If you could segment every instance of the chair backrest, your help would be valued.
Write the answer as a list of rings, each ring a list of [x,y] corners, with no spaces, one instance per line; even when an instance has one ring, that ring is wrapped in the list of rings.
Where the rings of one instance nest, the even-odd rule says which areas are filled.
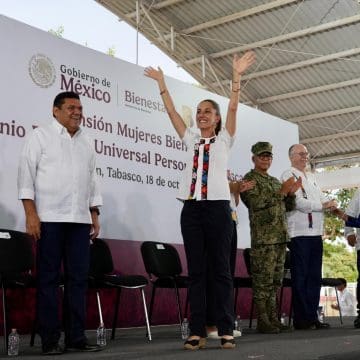
[[[339,278],[322,278],[321,281],[321,286],[326,287],[334,287],[336,291],[336,287],[339,286],[343,284],[342,280]]]
[[[27,234],[23,232],[5,229],[0,229],[0,274],[4,274],[19,273],[28,271],[32,269],[34,264],[34,258],[33,241],[31,237]]]
[[[169,244],[165,243],[147,241],[142,243],[141,248],[141,252],[146,272],[150,275],[152,274],[158,277],[167,276],[176,276],[181,274],[182,268],[180,258],[178,253],[175,247]]]
[[[113,261],[110,249],[108,245],[104,240],[100,239],[94,239],[90,246],[90,258],[89,275],[96,278],[100,277],[106,274],[110,274],[114,270]]]
[[[250,250],[252,249],[248,248],[245,248],[243,251],[243,256],[247,271],[249,276],[253,275],[252,274],[251,269]]]

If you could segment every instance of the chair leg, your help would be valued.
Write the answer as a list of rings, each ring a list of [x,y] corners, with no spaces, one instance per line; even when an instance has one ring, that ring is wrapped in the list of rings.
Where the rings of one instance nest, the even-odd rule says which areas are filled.
[[[176,285],[175,281],[174,283],[174,287],[176,296],[177,305],[178,309],[178,314],[180,330],[181,330],[181,326],[183,318],[182,317],[181,307],[180,304],[180,300],[178,288]]]
[[[280,321],[282,312],[282,307],[284,291],[284,287],[282,286],[281,285],[280,290],[279,302],[278,313],[278,318]]]
[[[3,318],[4,342],[4,348],[7,354],[8,349],[7,334],[7,313],[6,294],[6,290],[2,283],[2,294],[3,312]]]
[[[339,314],[341,326],[343,324],[342,315],[342,314],[339,302],[338,293],[337,289],[335,286],[335,290],[337,301],[338,308],[339,310]]]
[[[116,298],[115,305],[113,322],[112,327],[111,340],[114,340],[118,316],[119,302],[120,302],[121,288],[119,287],[118,286],[116,294]]]
[[[288,326],[291,326],[292,316],[293,318],[292,314],[293,316],[293,299],[292,290],[291,292],[290,308],[289,313],[289,321]]]
[[[252,324],[254,309],[254,299],[252,296],[252,299],[250,313],[249,328],[252,328]]]
[[[96,291],[97,304],[98,308],[99,316],[100,323],[103,323],[103,319],[102,310],[100,298],[100,292],[98,291]]]
[[[235,288],[235,292],[234,303],[234,313],[236,316],[237,312],[237,306],[238,292],[238,288]]]
[[[188,289],[187,287],[186,293],[186,297],[185,312],[184,317],[188,317],[189,311],[189,294]]]
[[[33,347],[34,345],[35,338],[36,334],[37,324],[37,317],[36,317],[33,324],[31,334],[30,343],[30,347]]]
[[[149,341],[153,340],[152,339],[151,333],[149,320],[148,315],[146,302],[144,290],[142,287],[140,290],[141,292],[144,309],[144,312],[145,318],[147,329],[147,333]]]
[[[154,284],[153,285],[151,297],[149,312],[149,323],[151,324],[152,315],[154,302],[156,288]]]

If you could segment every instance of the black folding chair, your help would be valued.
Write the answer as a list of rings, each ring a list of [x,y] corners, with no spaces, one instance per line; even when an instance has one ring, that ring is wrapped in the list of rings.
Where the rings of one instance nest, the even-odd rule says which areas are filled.
[[[35,279],[31,273],[34,264],[33,241],[26,233],[7,229],[0,229],[0,280],[2,291],[3,313],[4,345],[7,352],[8,328],[8,318],[7,289],[22,288],[35,288]]]
[[[279,318],[281,313],[283,298],[283,291],[285,287],[292,287],[291,273],[290,268],[291,270],[291,252],[287,251],[285,260],[284,269],[284,277],[282,286],[280,292]],[[335,291],[339,313],[340,323],[343,324],[341,309],[339,303],[339,299],[338,295],[337,286],[342,284],[341,280],[337,278],[321,278],[321,287],[334,287]],[[293,308],[293,301],[291,297],[289,316],[289,326],[291,323]]]
[[[286,253],[284,267],[284,275],[281,288],[280,289],[279,305],[278,314],[278,318],[280,319],[281,317],[283,300],[284,292],[284,288],[292,288],[291,273],[290,268],[291,270],[291,262],[290,251],[287,251]],[[292,293],[291,296],[289,314],[289,323],[286,325],[290,326],[292,317],[293,308],[292,297]]]
[[[250,258],[249,249],[248,248],[243,250],[243,255],[244,263],[245,263],[248,274],[248,276],[240,277],[239,276],[235,276],[233,280],[235,292],[234,299],[234,312],[236,315],[237,311],[237,304],[239,289],[252,289],[252,279],[250,275],[251,274],[250,269]],[[251,318],[252,320],[253,308],[254,304],[252,300],[251,304],[251,308],[250,310],[251,314]]]
[[[322,278],[321,281],[321,286],[324,287],[332,287],[336,290],[335,291],[339,313],[340,323],[343,324],[343,322],[340,304],[339,301],[339,299],[337,287],[341,285],[342,285],[342,283],[341,279],[337,278]]]
[[[147,279],[141,275],[124,275],[114,274],[113,259],[108,245],[103,239],[95,239],[91,245],[90,250],[90,260],[89,283],[89,287],[95,289],[99,294],[99,289],[104,288],[113,288],[117,290],[116,299],[114,307],[114,315],[113,319],[111,339],[115,339],[115,334],[120,303],[121,290],[124,288],[129,289],[139,289],[141,294],[142,299],[147,330],[147,335],[149,340],[152,340],[150,326],[145,298],[144,287],[148,285]],[[99,310],[101,311],[100,305]]]
[[[251,264],[250,253],[251,249],[249,248],[245,248],[243,251],[243,256],[247,271],[249,276],[248,284],[252,289],[252,277]],[[252,294],[250,313],[249,320],[249,328],[253,327],[252,326],[252,322],[254,313],[254,299]]]
[[[150,280],[153,286],[152,291],[149,313],[149,318],[151,323],[155,294],[157,288],[174,288],[178,310],[179,325],[181,325],[183,319],[180,302],[179,292],[178,288],[188,288],[189,280],[188,276],[179,275],[183,272],[179,255],[175,247],[169,244],[165,243],[147,241],[142,243],[141,248],[141,253],[146,271],[149,275]],[[185,312],[187,312],[188,302],[188,296],[186,299]]]

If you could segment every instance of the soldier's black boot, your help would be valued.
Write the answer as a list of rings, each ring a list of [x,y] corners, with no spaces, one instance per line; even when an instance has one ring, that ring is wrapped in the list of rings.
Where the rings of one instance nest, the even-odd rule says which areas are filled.
[[[354,321],[354,327],[356,328],[360,328],[360,310],[358,310],[358,312],[357,316]]]
[[[282,324],[280,320],[279,322],[278,315],[276,301],[275,297],[272,296],[272,297],[268,299],[267,304],[267,312],[270,323],[275,327],[277,327],[280,331],[281,332],[288,332],[293,330],[293,328],[287,324]]]
[[[266,304],[265,302],[257,302],[257,331],[261,333],[270,334],[276,334],[280,332],[279,328],[273,325],[270,321],[267,313]]]

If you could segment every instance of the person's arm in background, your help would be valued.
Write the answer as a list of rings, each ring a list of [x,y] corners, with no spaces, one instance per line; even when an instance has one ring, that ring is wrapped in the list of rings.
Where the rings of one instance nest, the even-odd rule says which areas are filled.
[[[91,166],[90,183],[89,185],[90,189],[90,195],[89,208],[92,222],[91,226],[90,237],[93,241],[99,234],[100,230],[99,216],[100,212],[99,207],[103,206],[102,205],[102,199],[100,191],[99,184],[97,180],[96,165],[95,153],[93,153],[90,166]]]
[[[267,188],[263,188],[260,183],[256,182],[255,186],[251,189],[241,193],[241,198],[245,205],[250,209],[250,208],[254,211],[265,209],[269,208],[273,206],[277,206],[280,202],[285,200],[289,196],[293,196],[294,192],[296,192],[298,188],[301,184],[301,180],[295,180],[294,177],[291,177],[283,183],[278,191],[271,191]],[[251,177],[256,173],[252,172],[245,175],[244,180],[254,180],[256,179]]]
[[[360,213],[360,193],[359,188],[353,196],[348,205],[345,212],[340,209],[336,208],[332,210],[332,213],[340,218],[345,221],[344,235],[347,240],[349,245],[353,247],[357,244],[356,233],[354,228],[360,228],[360,221],[359,217]]]
[[[252,189],[255,185],[255,180],[240,180],[238,181],[229,181],[229,184],[230,192],[234,195],[235,201],[236,206],[238,206],[240,198],[240,193]]]
[[[295,202],[296,203],[295,208],[297,210],[304,213],[309,213],[317,211],[318,212],[324,211],[325,209],[329,209],[337,206],[336,201],[328,199],[319,188],[320,196],[320,201],[314,201],[308,198],[304,197],[301,187],[298,189],[295,193],[294,191],[296,197]],[[284,181],[294,175],[291,170],[287,170],[281,175],[281,180]],[[310,181],[315,181],[315,179],[311,179]]]
[[[360,214],[360,190],[358,189],[357,189],[349,203],[345,211],[350,216],[358,218]],[[356,232],[353,227],[349,226],[345,224],[346,225],[344,229],[344,235],[347,240],[348,244],[353,247],[356,246],[357,240]]]
[[[40,219],[37,212],[36,206],[34,200],[30,199],[22,199],[21,198],[25,213],[26,227],[26,232],[36,240],[36,241],[40,239],[41,231],[41,224]]]
[[[39,240],[41,233],[41,225],[34,199],[35,199],[35,183],[37,167],[41,156],[41,146],[35,130],[30,136],[25,143],[21,153],[19,162],[17,183],[18,187],[18,197],[22,202],[25,212],[26,232],[36,240]]]

